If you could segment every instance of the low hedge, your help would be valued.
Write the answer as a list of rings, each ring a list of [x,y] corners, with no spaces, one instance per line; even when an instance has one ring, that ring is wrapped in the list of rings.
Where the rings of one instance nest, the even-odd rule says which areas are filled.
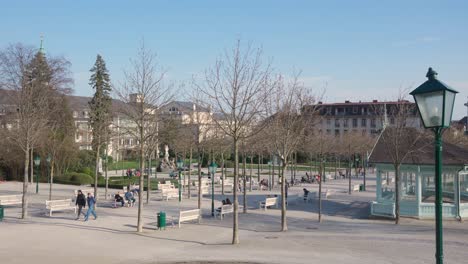
[[[54,182],[59,183],[65,184],[80,185],[87,185],[91,184],[94,180],[92,177],[87,174],[75,172],[71,172],[54,178]]]

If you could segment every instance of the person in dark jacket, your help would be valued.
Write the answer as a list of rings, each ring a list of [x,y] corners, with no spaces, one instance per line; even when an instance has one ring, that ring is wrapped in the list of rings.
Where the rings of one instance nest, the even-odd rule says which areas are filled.
[[[92,214],[93,214],[95,221],[97,218],[97,216],[95,212],[95,205],[96,201],[92,194],[90,193],[88,193],[87,201],[88,205],[88,209],[86,214],[85,217],[84,221],[88,221],[89,215]]]
[[[114,198],[116,203],[120,202],[122,207],[124,206],[125,202],[122,196],[120,196],[120,192],[117,193],[117,195],[116,193]]]
[[[76,199],[76,206],[78,206],[78,212],[76,220],[79,220],[80,215],[82,212],[82,208],[85,208],[86,206],[86,199],[84,195],[81,190],[78,190],[78,193]],[[83,215],[85,215],[84,212]]]

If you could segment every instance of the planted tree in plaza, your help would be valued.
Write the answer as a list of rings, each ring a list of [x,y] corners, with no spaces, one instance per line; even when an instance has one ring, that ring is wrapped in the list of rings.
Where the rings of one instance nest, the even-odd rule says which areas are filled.
[[[246,138],[257,133],[251,130],[264,112],[266,90],[271,71],[270,64],[262,61],[262,51],[259,49],[253,49],[249,44],[246,48],[242,48],[240,39],[233,49],[225,52],[223,56],[217,60],[214,66],[205,71],[205,81],[201,88],[207,99],[207,104],[212,106],[214,112],[220,114],[223,118],[220,120],[215,119],[217,126],[227,135],[232,138],[233,143],[234,161],[234,182],[233,199],[234,204],[233,227],[233,235],[232,244],[239,244],[239,239],[238,230],[239,226],[238,211],[238,195],[239,165],[239,143]]]
[[[157,124],[154,120],[161,106],[165,105],[173,98],[172,87],[164,84],[164,80],[166,73],[158,64],[156,59],[156,55],[146,48],[143,42],[142,43],[135,58],[130,60],[132,69],[124,72],[124,81],[115,90],[118,98],[125,103],[118,107],[118,110],[125,120],[124,124],[119,127],[128,135],[130,135],[138,141],[138,148],[139,166],[142,173],[139,180],[139,197],[137,223],[137,232],[143,232],[143,219],[142,221],[144,184],[145,158],[146,150],[148,146],[148,141],[158,132]]]
[[[395,172],[395,224],[399,224],[400,218],[400,205],[401,187],[400,171],[401,165],[407,156],[419,151],[421,148],[416,146],[425,146],[425,144],[419,144],[424,134],[420,129],[419,121],[420,122],[419,116],[416,115],[417,111],[416,105],[406,100],[404,95],[409,93],[402,91],[395,103],[388,106],[384,104],[375,107],[374,111],[380,118],[383,125],[383,130],[380,135],[380,139],[384,145],[387,155],[391,158]]]
[[[318,166],[317,171],[320,178],[318,182],[319,186],[318,197],[318,222],[320,223],[322,220],[322,192],[324,181],[326,178],[326,159],[331,152],[340,147],[333,143],[339,140],[321,130],[313,130],[313,132],[307,133],[306,139],[302,148],[309,153],[317,159],[318,159]],[[311,117],[312,118],[311,122],[315,121],[319,121],[319,117],[315,118],[313,114]]]
[[[95,92],[93,97],[89,103],[90,110],[89,115],[90,124],[92,129],[93,140],[92,145],[95,152],[95,162],[94,196],[97,198],[99,168],[99,164],[101,153],[101,149],[104,144],[108,144],[109,125],[111,121],[111,112],[112,100],[110,96],[111,88],[110,78],[104,59],[98,54],[94,65],[91,69],[91,75],[89,84],[91,85]]]
[[[57,95],[53,98],[48,98],[51,100],[50,107],[50,116],[46,130],[39,150],[42,155],[50,157],[49,172],[49,200],[52,200],[54,176],[64,174],[64,169],[69,159],[72,159],[77,149],[74,143],[75,134],[75,128],[72,113],[69,107],[67,98],[63,95]]]
[[[280,158],[281,162],[281,231],[287,231],[286,204],[286,179],[285,174],[286,168],[291,161],[289,156],[299,148],[304,141],[307,131],[310,127],[311,116],[313,115],[314,109],[305,107],[313,105],[315,101],[315,97],[310,90],[299,83],[298,79],[299,75],[297,73],[292,79],[287,80],[281,75],[276,78],[274,88],[270,90],[270,95],[268,99],[267,108],[269,117],[265,120],[267,127],[264,132],[271,143],[273,152]],[[308,111],[306,114],[304,110]]]
[[[12,142],[21,149],[24,155],[24,169],[22,211],[21,217],[26,219],[28,204],[28,174],[31,148],[35,146],[44,134],[49,122],[51,115],[51,100],[61,93],[70,92],[69,84],[73,81],[69,76],[68,68],[69,64],[64,58],[51,58],[47,59],[42,49],[37,51],[32,48],[23,46],[22,44],[16,44],[8,47],[0,53],[0,88],[5,89],[10,91],[9,95],[11,104],[16,107],[16,111],[11,112],[10,119],[11,123],[7,125],[6,134],[6,139]]]

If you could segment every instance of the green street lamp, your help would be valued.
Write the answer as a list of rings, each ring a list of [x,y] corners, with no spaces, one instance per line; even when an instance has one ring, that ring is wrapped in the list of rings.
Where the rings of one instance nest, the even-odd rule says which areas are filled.
[[[455,98],[456,91],[437,79],[437,73],[430,67],[425,77],[429,79],[410,93],[414,98],[420,114],[423,124],[426,129],[433,129],[435,136],[435,189],[436,197],[435,201],[436,235],[436,264],[443,264],[443,239],[442,216],[442,183],[441,179],[442,169],[442,137],[443,129],[450,126]]]
[[[181,202],[181,189],[182,191],[181,184],[181,171],[182,173],[184,163],[183,162],[181,158],[179,157],[177,160],[178,176],[178,180],[179,202]]]
[[[39,174],[37,170],[36,171],[36,194],[38,194],[39,188]],[[38,156],[37,155],[34,159],[34,165],[37,167],[39,167],[40,163],[40,157]]]
[[[213,217],[214,215],[214,179],[217,168],[217,165],[213,160],[209,166],[209,171],[211,175],[211,209],[211,213]]]

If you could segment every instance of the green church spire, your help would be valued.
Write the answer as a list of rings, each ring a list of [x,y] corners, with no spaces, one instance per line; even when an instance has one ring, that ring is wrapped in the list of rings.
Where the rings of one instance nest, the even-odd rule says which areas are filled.
[[[41,35],[40,38],[40,47],[39,52],[44,55],[45,55],[44,49],[43,46],[43,35]]]

